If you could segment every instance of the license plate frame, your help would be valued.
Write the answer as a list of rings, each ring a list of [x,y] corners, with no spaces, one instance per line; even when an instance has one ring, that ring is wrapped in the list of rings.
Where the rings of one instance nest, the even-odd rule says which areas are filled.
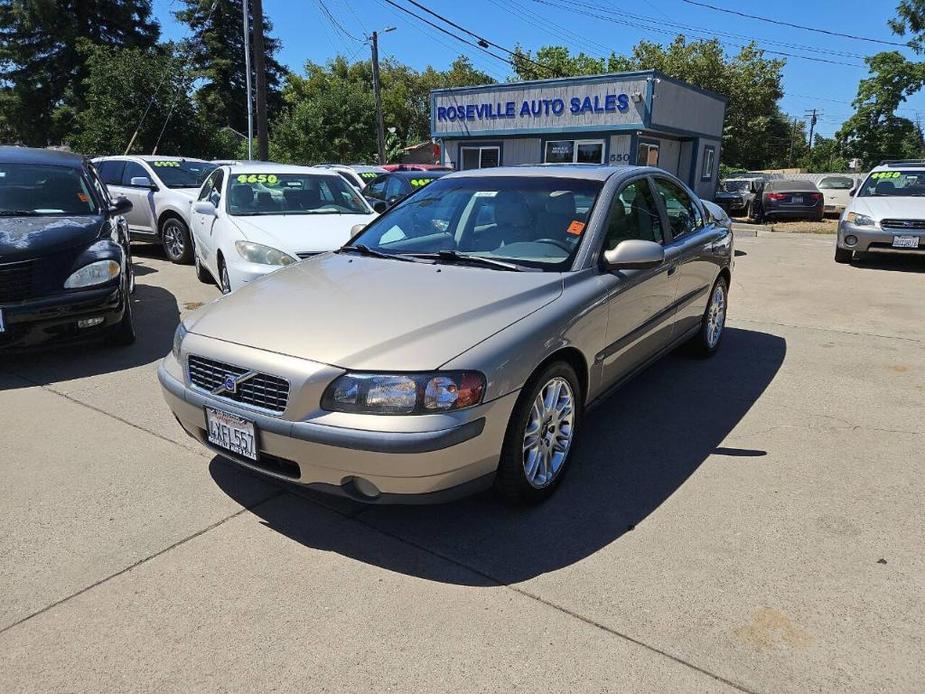
[[[912,235],[894,235],[892,241],[892,247],[895,248],[918,249],[920,246],[920,236]]]
[[[205,411],[207,439],[210,445],[249,461],[257,462],[258,458],[258,429],[255,423],[237,415],[226,411],[206,406]]]

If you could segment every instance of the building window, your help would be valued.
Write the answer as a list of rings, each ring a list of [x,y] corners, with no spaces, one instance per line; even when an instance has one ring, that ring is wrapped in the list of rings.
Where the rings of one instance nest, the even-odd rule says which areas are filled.
[[[465,170],[496,167],[500,165],[500,146],[465,146],[461,148],[461,169]]]
[[[704,151],[704,159],[701,180],[706,181],[712,180],[715,166],[715,148],[711,146],[705,146]]]
[[[544,163],[589,163],[600,164],[604,162],[604,140],[550,140],[545,143]]]
[[[640,143],[638,147],[637,156],[637,165],[644,166],[658,166],[659,158],[659,145],[655,143]]]

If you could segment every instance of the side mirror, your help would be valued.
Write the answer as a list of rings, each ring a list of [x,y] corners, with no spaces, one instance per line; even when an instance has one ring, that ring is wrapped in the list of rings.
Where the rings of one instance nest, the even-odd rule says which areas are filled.
[[[389,206],[385,201],[376,201],[373,205],[374,211],[380,214],[385,212]]]
[[[152,189],[156,189],[156,187],[148,176],[139,176],[137,177],[132,177],[130,180],[130,185],[133,187],[147,188]]]
[[[217,210],[214,204],[210,201],[206,200],[196,201],[193,206],[193,211],[199,214],[210,216],[216,216]]]
[[[656,267],[664,263],[665,257],[664,248],[659,244],[652,241],[630,239],[621,242],[613,249],[604,252],[604,264],[608,270],[645,269]]]
[[[114,216],[126,214],[133,209],[133,204],[129,199],[124,196],[118,196],[111,201],[111,205],[109,207],[109,213]]]

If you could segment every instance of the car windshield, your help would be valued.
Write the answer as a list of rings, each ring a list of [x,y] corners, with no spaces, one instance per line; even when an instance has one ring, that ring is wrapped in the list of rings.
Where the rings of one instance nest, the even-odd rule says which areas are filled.
[[[740,192],[747,191],[749,187],[749,181],[745,180],[732,180],[723,182],[723,190],[726,192]]]
[[[183,160],[167,160],[163,161],[152,161],[148,162],[162,182],[169,188],[199,188],[208,176],[216,167],[214,163]]]
[[[818,185],[818,189],[849,190],[854,187],[854,180],[848,177],[828,177],[821,180]]]
[[[26,164],[0,164],[0,216],[56,215],[88,215],[97,213],[97,204],[80,169],[62,166]]]
[[[380,253],[441,256],[446,260],[455,255],[454,262],[459,260],[459,254],[503,261],[521,266],[560,271],[567,269],[578,248],[593,206],[602,186],[600,181],[548,177],[479,176],[467,178],[443,178],[426,186],[373,222],[351,243]]]
[[[860,190],[858,197],[912,197],[925,196],[925,171],[881,171],[871,173]]]
[[[325,175],[294,173],[242,173],[231,175],[227,209],[229,215],[242,216],[309,214],[373,214],[356,189],[336,174]]]

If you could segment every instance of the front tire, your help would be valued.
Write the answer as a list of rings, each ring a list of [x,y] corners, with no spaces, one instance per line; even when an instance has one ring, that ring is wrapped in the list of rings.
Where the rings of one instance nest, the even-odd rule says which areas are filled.
[[[836,247],[834,257],[835,262],[841,264],[849,264],[853,258],[853,251]]]
[[[229,294],[232,290],[230,282],[230,276],[229,276],[226,264],[222,258],[219,258],[218,262],[219,278],[219,287],[223,295],[224,294]]]
[[[175,264],[189,264],[193,259],[193,244],[188,227],[180,218],[171,216],[164,219],[160,226],[160,237],[163,248],[168,259]]]
[[[122,318],[118,324],[112,328],[110,333],[107,338],[107,343],[114,346],[128,346],[132,344],[136,341],[136,336],[130,288],[126,286],[124,294],[125,307]],[[126,285],[130,285],[127,281]]]
[[[513,504],[536,504],[550,497],[558,486],[567,468],[579,424],[581,412],[580,387],[574,369],[565,362],[555,362],[531,379],[522,391],[509,421],[495,482],[495,491],[507,502]]]
[[[716,353],[719,347],[724,333],[727,308],[728,304],[728,282],[724,276],[720,276],[716,281],[711,291],[707,307],[704,313],[699,331],[689,344],[692,351],[696,356],[709,357]]]

